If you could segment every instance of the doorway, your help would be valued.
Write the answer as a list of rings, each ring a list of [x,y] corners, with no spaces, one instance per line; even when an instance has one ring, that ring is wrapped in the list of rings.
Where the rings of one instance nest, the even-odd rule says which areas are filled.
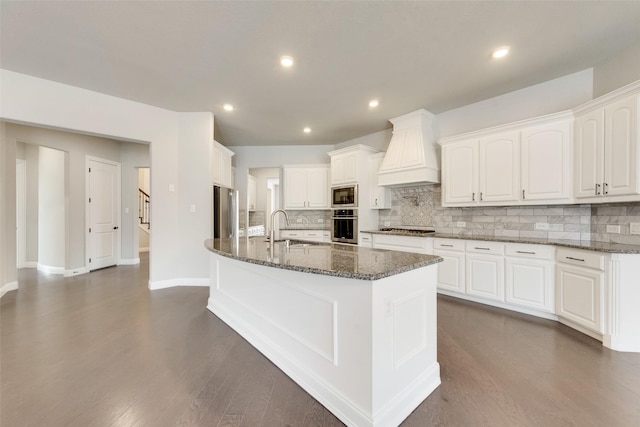
[[[148,252],[150,245],[151,220],[150,215],[151,211],[150,168],[146,167],[140,167],[138,170],[138,219],[137,223],[138,231],[138,252]]]

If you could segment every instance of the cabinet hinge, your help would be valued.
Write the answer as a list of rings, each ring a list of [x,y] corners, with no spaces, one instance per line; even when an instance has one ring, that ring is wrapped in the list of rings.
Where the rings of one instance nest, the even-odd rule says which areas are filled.
[[[91,172],[91,168],[89,166],[89,172]]]
[[[93,262],[92,261],[91,257],[90,259],[89,257],[89,263]]]
[[[89,230],[90,234],[92,231],[92,229],[90,227]]]
[[[90,197],[88,201],[89,201],[89,202],[90,204],[92,200]]]

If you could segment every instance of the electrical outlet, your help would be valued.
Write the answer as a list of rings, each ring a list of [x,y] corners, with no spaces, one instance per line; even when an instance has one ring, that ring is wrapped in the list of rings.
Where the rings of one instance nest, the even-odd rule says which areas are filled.
[[[319,218],[317,222],[320,223],[324,223],[324,219],[323,218]]]
[[[619,234],[620,232],[620,225],[607,225],[606,228],[606,232],[609,233],[614,233]]]
[[[459,227],[466,227],[466,222],[464,221],[457,221],[456,226]]]
[[[547,223],[536,223],[535,225],[535,229],[538,230],[549,230],[549,224]]]
[[[296,221],[297,223],[301,223],[304,221],[300,218],[297,218]]]
[[[195,213],[196,211],[196,206],[195,204],[191,204],[190,207],[190,211],[191,213]]]
[[[640,223],[630,223],[630,234],[640,235]]]
[[[384,225],[385,227],[389,227],[390,225],[390,221],[384,221]]]

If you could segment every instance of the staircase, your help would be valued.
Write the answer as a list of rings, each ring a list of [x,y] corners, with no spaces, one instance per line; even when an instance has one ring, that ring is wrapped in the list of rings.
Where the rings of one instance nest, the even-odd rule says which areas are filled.
[[[139,188],[139,224],[140,228],[144,230],[148,233],[150,229],[150,195],[143,190]]]

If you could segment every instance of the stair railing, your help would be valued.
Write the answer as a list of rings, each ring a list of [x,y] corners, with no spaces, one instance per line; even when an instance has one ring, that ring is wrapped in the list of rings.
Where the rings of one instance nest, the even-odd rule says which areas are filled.
[[[139,188],[139,218],[140,224],[146,224],[150,230],[150,195],[143,190]]]

